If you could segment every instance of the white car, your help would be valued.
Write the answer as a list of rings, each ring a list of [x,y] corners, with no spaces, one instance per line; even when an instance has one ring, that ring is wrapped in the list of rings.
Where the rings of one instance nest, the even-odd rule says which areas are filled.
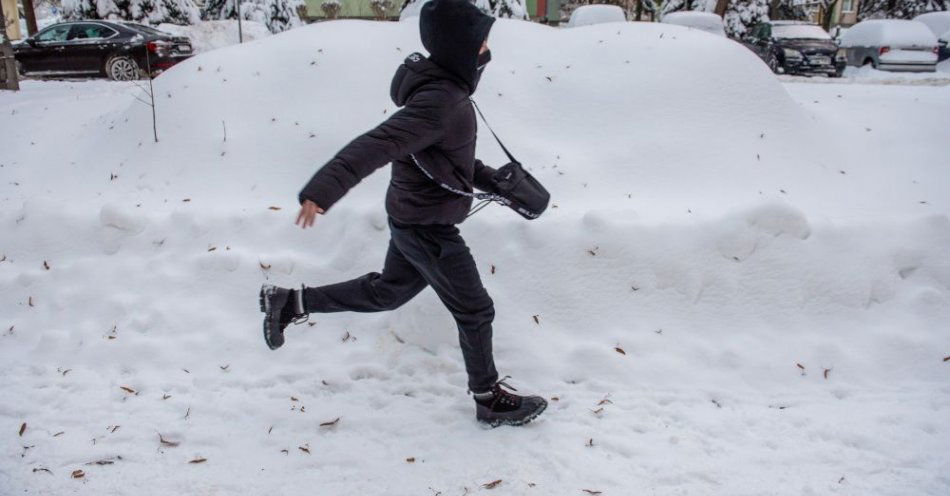
[[[909,20],[883,19],[862,21],[850,28],[840,39],[840,47],[845,50],[848,65],[857,66],[871,65],[876,69],[892,71],[935,72],[938,55],[938,44],[937,39],[927,26],[921,22]]]
[[[716,35],[726,37],[722,18],[716,14],[707,12],[689,11],[680,11],[667,14],[662,17],[661,22],[671,24],[694,28],[703,31]]]
[[[950,47],[947,46],[950,41],[950,11],[943,11],[939,12],[932,12],[920,15],[913,19],[927,25],[938,39],[939,48],[938,59],[940,61],[950,58]]]
[[[585,5],[579,7],[572,12],[567,27],[577,27],[596,24],[619,22],[626,22],[626,15],[621,7],[614,5]]]

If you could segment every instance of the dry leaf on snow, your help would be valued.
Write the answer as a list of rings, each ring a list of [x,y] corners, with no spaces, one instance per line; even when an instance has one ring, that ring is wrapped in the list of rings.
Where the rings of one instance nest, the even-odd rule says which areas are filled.
[[[499,479],[482,485],[482,487],[486,488],[487,489],[492,489],[496,487],[503,482]]]

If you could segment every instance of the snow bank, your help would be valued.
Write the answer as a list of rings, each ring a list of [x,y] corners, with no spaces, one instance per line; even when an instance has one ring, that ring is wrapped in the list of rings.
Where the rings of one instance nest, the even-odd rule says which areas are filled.
[[[160,24],[156,28],[162,31],[178,36],[187,36],[191,41],[196,52],[204,52],[239,43],[239,33],[237,20],[222,20],[220,21],[203,21],[193,25]],[[267,37],[272,35],[265,24],[253,21],[243,21],[241,28],[245,42]]]
[[[917,88],[914,94],[893,93],[902,88],[851,86],[856,98],[831,85],[796,85],[794,101],[752,52],[729,40],[661,24],[608,24],[568,30],[499,19],[490,38],[494,58],[475,97],[507,144],[552,192],[554,205],[540,220],[527,222],[502,208],[488,208],[462,225],[497,310],[495,346],[499,368],[524,390],[542,392],[552,405],[542,419],[525,429],[482,429],[474,424],[453,322],[429,289],[395,313],[319,315],[288,331],[288,345],[273,353],[262,344],[257,298],[259,283],[318,285],[380,269],[388,238],[382,201],[389,174],[385,168],[363,182],[309,232],[293,227],[297,190],[341,145],[395,111],[387,95],[392,70],[419,44],[413,23],[327,22],[198,55],[155,79],[160,142],[151,142],[151,116],[134,84],[26,81],[23,92],[0,94],[0,313],[0,442],[11,448],[0,460],[0,493],[173,494],[465,494],[496,480],[499,494],[777,494],[946,494],[947,444],[946,323],[950,318],[950,201],[944,148],[948,111],[947,88]],[[500,164],[503,156],[483,129],[478,154],[489,163]]]
[[[861,46],[924,47],[937,47],[937,39],[924,24],[917,21],[905,20],[885,19],[887,20],[873,20],[863,21],[849,28],[840,38],[840,46],[844,47]]]

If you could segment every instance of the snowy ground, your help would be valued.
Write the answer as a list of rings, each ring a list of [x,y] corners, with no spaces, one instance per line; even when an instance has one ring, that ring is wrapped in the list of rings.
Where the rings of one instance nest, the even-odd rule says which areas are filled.
[[[160,143],[151,143],[150,117],[134,85],[103,82],[25,82],[23,92],[0,94],[0,442],[0,494],[330,494],[461,495],[465,494],[848,495],[944,495],[949,493],[950,335],[950,151],[950,86],[777,83],[750,52],[723,44],[690,45],[696,36],[670,26],[580,28],[568,33],[501,21],[492,33],[493,61],[477,96],[495,127],[552,192],[557,207],[530,224],[499,208],[486,210],[462,225],[497,307],[495,355],[515,386],[550,397],[551,409],[527,428],[484,429],[475,424],[452,321],[430,291],[393,313],[316,315],[311,324],[289,330],[287,346],[273,353],[261,342],[256,295],[260,282],[321,284],[379,269],[387,240],[381,196],[389,174],[385,169],[368,179],[306,233],[292,227],[296,189],[346,140],[394,110],[385,93],[395,64],[418,45],[411,24],[328,23],[195,57],[157,79]],[[479,154],[496,164],[501,156],[483,132]],[[716,60],[701,82],[695,78],[695,60]],[[387,54],[370,46],[398,46]]]
[[[778,78],[784,82],[797,82],[843,84],[874,84],[897,85],[920,85],[941,86],[950,85],[950,59],[938,64],[935,72],[924,72],[916,73],[881,71],[868,66],[862,67],[846,67],[842,78],[815,77],[782,75]]]

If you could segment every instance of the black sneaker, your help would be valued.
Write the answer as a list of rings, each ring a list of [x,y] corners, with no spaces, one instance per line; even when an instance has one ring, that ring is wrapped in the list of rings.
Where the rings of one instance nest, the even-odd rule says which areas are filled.
[[[303,311],[302,290],[292,290],[264,284],[260,292],[260,309],[265,314],[263,322],[263,333],[265,341],[270,349],[275,350],[284,344],[283,330],[291,323],[298,323],[305,322],[309,316]]]
[[[488,393],[476,394],[476,417],[479,422],[485,423],[493,427],[504,425],[520,426],[528,423],[541,414],[547,408],[547,402],[540,396],[519,396],[508,391],[502,387],[516,391],[516,389],[505,383],[503,379],[493,385]]]

